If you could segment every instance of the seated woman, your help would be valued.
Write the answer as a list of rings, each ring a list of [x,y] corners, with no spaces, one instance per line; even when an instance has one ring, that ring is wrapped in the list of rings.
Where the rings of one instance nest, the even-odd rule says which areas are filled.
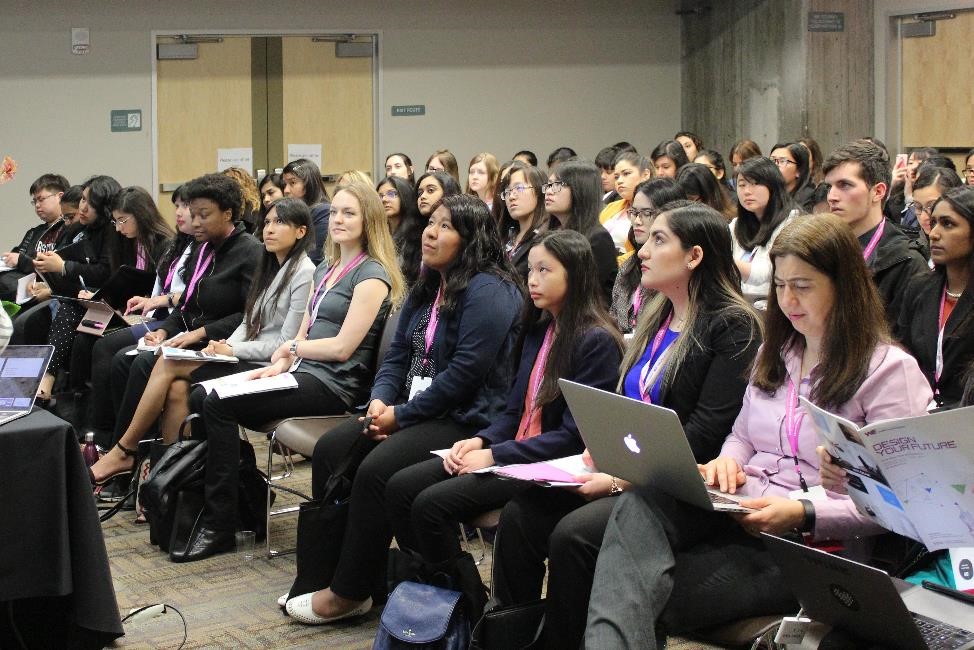
[[[376,190],[381,201],[396,252],[400,270],[405,280],[407,288],[418,278],[420,268],[422,231],[425,227],[427,218],[420,215],[415,190],[406,180],[398,176],[387,176],[378,183]]]
[[[546,179],[542,171],[536,167],[530,167],[518,162],[511,165],[507,177],[502,181],[500,198],[502,203],[498,225],[500,235],[505,244],[505,250],[519,276],[526,282],[528,274],[528,252],[537,240],[540,230],[547,220],[547,215],[545,211],[543,187]]]
[[[678,415],[696,459],[700,462],[715,456],[739,411],[746,384],[746,374],[760,345],[760,327],[756,314],[740,294],[740,276],[730,257],[730,236],[724,219],[712,208],[678,201],[652,221],[648,239],[639,252],[643,288],[656,292],[640,313],[636,333],[626,348],[616,392],[674,410]],[[619,493],[628,487],[625,482],[601,472],[581,478],[586,484],[574,491],[534,487],[517,496],[502,511],[493,566],[493,597],[502,606],[540,599],[548,560],[547,604],[543,642],[549,648],[578,648],[581,642],[590,586],[606,523]]]
[[[330,262],[319,267],[307,284],[293,288],[288,317],[301,327],[282,327],[273,342],[269,341],[260,350],[261,359],[272,361],[258,376],[272,376],[289,370],[300,360],[292,374],[299,385],[295,389],[275,393],[271,400],[255,400],[253,395],[225,398],[196,386],[191,396],[189,409],[204,416],[193,434],[207,438],[208,445],[203,522],[177,561],[195,561],[231,548],[237,523],[239,448],[238,425],[258,426],[269,421],[286,417],[342,414],[365,400],[372,380],[372,365],[389,308],[399,303],[405,290],[379,200],[370,184],[354,183],[339,187],[332,201],[326,257]],[[231,337],[226,344],[211,344],[215,351],[241,356],[245,346]],[[277,203],[278,215],[288,200]],[[309,285],[313,290],[309,303]]]
[[[395,472],[429,458],[430,450],[448,447],[485,427],[501,409],[509,384],[508,364],[522,299],[514,273],[504,254],[497,231],[484,202],[472,196],[447,196],[435,207],[423,236],[423,274],[406,300],[391,347],[376,376],[365,418],[355,416],[319,439],[313,455],[313,495],[319,499],[335,467],[350,455],[354,474],[347,525],[335,574],[328,588],[314,593],[294,594],[285,602],[288,613],[301,623],[321,624],[368,612],[375,586],[383,580],[392,531],[385,514],[384,492],[387,481]]]
[[[446,562],[461,552],[456,524],[502,505],[518,494],[533,487],[531,483],[471,472],[488,466],[544,461],[582,453],[584,445],[557,382],[561,378],[610,391],[617,383],[623,341],[603,308],[600,292],[590,272],[594,262],[588,242],[581,234],[570,231],[556,231],[546,234],[531,248],[527,287],[531,302],[526,303],[521,322],[520,361],[504,412],[474,436],[455,442],[445,459],[434,458],[399,471],[387,483],[385,495],[387,510],[399,548],[415,550],[431,563]]]
[[[260,179],[258,183],[258,188],[261,204],[260,216],[262,221],[265,217],[271,206],[277,199],[284,198],[284,192],[285,184],[281,174],[270,172]]]
[[[815,185],[811,181],[810,153],[808,148],[800,142],[778,143],[772,149],[769,157],[778,168],[785,182],[785,186],[793,201],[804,212],[810,212],[813,206],[812,199]]]
[[[465,194],[477,196],[487,204],[488,210],[492,208],[496,188],[499,178],[499,163],[496,157],[488,152],[482,152],[475,155],[471,160],[468,166],[468,174]]]
[[[185,193],[189,200],[194,234],[198,247],[190,258],[185,270],[186,287],[175,307],[159,327],[144,336],[147,345],[202,349],[210,341],[225,340],[242,322],[254,272],[264,247],[248,233],[238,219],[241,202],[239,185],[233,180],[220,174],[209,174],[188,182]],[[130,364],[125,361],[133,357],[115,356],[112,363],[111,386],[116,416],[113,440],[119,441],[130,427],[154,366],[160,358],[152,350],[138,354]],[[113,446],[92,469],[97,483],[132,469],[134,440],[126,439],[133,445]],[[151,415],[154,422],[162,404]]]
[[[309,252],[309,257],[314,264],[320,264],[323,258],[322,249],[328,234],[329,197],[323,182],[321,172],[317,165],[308,159],[301,158],[288,163],[283,169],[281,175],[284,185],[283,193],[285,197],[302,199],[311,211],[313,228],[315,236],[315,244]]]
[[[446,149],[440,149],[431,154],[427,161],[423,172],[427,173],[444,172],[453,178],[457,185],[460,185],[458,161],[453,153]]]
[[[54,295],[90,297],[89,289],[99,287],[119,265],[120,260],[115,250],[120,243],[119,236],[111,226],[112,202],[121,188],[116,179],[106,176],[95,176],[84,182],[79,212],[80,230],[76,231],[70,242],[59,241],[58,250],[38,253],[33,262],[34,268],[47,283]],[[81,303],[60,300],[48,332],[47,343],[54,346],[55,350],[37,394],[41,407],[49,403],[56,375],[69,361],[72,345],[85,310]],[[66,235],[74,229],[65,229]]]
[[[385,172],[387,176],[397,176],[405,179],[412,185],[415,183],[414,170],[412,162],[409,156],[403,153],[394,153],[388,155],[385,160]]]
[[[747,160],[735,169],[737,194],[739,202],[737,216],[729,225],[733,241],[733,257],[742,277],[742,292],[751,300],[763,299],[767,297],[771,284],[771,266],[769,252],[776,238],[785,226],[799,211],[787,190],[778,167],[768,158],[756,157]]]
[[[642,182],[636,186],[633,199],[627,215],[631,224],[629,238],[635,250],[642,249],[649,237],[649,233],[653,220],[667,203],[687,198],[673,179],[667,178],[660,178]],[[641,283],[642,276],[641,261],[638,255],[632,255],[622,262],[612,290],[612,302],[610,306],[610,313],[623,334],[630,334],[635,329],[640,308],[648,302],[650,293]]]
[[[625,151],[616,155],[613,164],[614,187],[620,198],[604,207],[599,216],[599,221],[612,237],[617,253],[617,261],[620,265],[635,250],[628,239],[631,226],[627,210],[632,206],[635,187],[642,182],[653,178],[653,167],[650,159],[630,151]]]
[[[833,215],[817,215],[792,223],[784,229],[771,250],[775,290],[769,296],[765,336],[740,413],[718,457],[699,468],[707,484],[748,497],[740,504],[757,511],[743,516],[704,511],[678,501],[655,489],[623,494],[611,515],[599,556],[589,607],[585,646],[604,648],[656,648],[659,636],[732,621],[745,617],[794,611],[798,605],[757,533],[797,536],[804,532],[817,541],[842,539],[850,534],[874,534],[882,530],[859,513],[850,498],[820,488],[816,433],[797,400],[799,395],[860,425],[874,421],[923,414],[932,394],[914,359],[889,341],[884,309],[851,229]]]
[[[917,221],[916,225],[928,236],[931,229],[931,215],[933,206],[940,197],[950,189],[961,186],[962,182],[956,172],[947,168],[937,167],[926,161],[918,169],[917,177],[913,184],[913,199],[912,210],[903,214],[912,213]]]
[[[930,254],[936,270],[932,273],[917,276],[907,287],[896,330],[899,340],[916,359],[933,390],[936,406],[958,406],[963,394],[966,370],[974,359],[974,331],[971,320],[972,299],[967,289],[974,267],[974,187],[962,186],[947,191],[941,198],[934,200],[929,222]]]
[[[736,202],[733,203],[721,187],[714,175],[705,164],[695,163],[689,163],[680,169],[676,180],[689,200],[710,206],[722,214],[729,223],[736,215]]]
[[[558,164],[549,175],[549,182],[543,185],[545,209],[549,215],[548,230],[567,229],[581,233],[589,240],[595,261],[598,283],[602,290],[606,306],[610,304],[612,289],[618,269],[616,250],[610,234],[598,221],[602,205],[601,179],[600,170],[592,163],[570,160]]]
[[[461,189],[458,183],[448,173],[440,172],[427,172],[420,176],[416,184],[416,197],[419,219],[404,225],[410,227],[402,233],[403,244],[399,249],[404,277],[411,288],[419,278],[421,271],[421,250],[423,233],[428,225],[434,206],[444,198],[460,194]]]
[[[682,145],[678,142],[674,140],[660,142],[653,150],[650,156],[657,177],[666,177],[675,178],[682,167],[690,162]]]

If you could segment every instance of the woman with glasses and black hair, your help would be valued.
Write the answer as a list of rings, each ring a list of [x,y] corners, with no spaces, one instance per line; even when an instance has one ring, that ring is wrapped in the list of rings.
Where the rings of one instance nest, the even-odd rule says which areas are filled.
[[[294,619],[305,624],[324,624],[367,613],[384,574],[392,531],[386,515],[384,493],[389,478],[399,470],[430,458],[430,450],[445,448],[485,427],[502,406],[510,381],[509,364],[522,297],[489,211],[480,199],[467,195],[446,196],[435,205],[423,235],[423,272],[403,306],[396,333],[373,383],[367,412],[350,419],[319,439],[313,455],[312,493],[318,499],[338,466],[351,463],[352,481],[348,520],[334,577],[317,592],[289,594],[282,604]]]
[[[283,195],[288,197],[301,199],[310,208],[315,236],[314,247],[308,253],[310,259],[316,265],[322,261],[323,257],[322,249],[328,234],[328,218],[330,209],[328,193],[325,188],[320,170],[315,163],[307,159],[301,158],[288,163],[284,168],[281,175],[284,185]]]
[[[420,213],[418,208],[415,189],[406,179],[398,176],[387,176],[378,183],[376,187],[393,240],[402,273],[408,286],[412,285],[418,276],[420,265],[421,232],[425,226],[425,220]]]
[[[895,333],[904,346],[916,359],[933,390],[936,406],[957,407],[963,395],[966,370],[974,358],[974,320],[971,293],[967,291],[974,268],[974,187],[958,186],[946,190],[944,194],[924,206],[924,212],[930,210],[928,219],[930,252],[935,272],[918,276],[907,286]],[[917,180],[923,179],[923,170]],[[919,193],[915,187],[914,198]]]
[[[640,183],[635,189],[632,204],[626,211],[631,224],[629,239],[632,246],[638,251],[647,241],[653,220],[666,205],[674,201],[687,199],[684,193],[675,180],[668,178],[657,178]],[[642,270],[640,261],[637,255],[632,255],[621,264],[613,287],[610,313],[623,334],[629,334],[634,330],[641,307],[647,304],[650,297],[650,291],[641,285]]]
[[[771,265],[769,251],[779,233],[789,220],[800,212],[786,187],[779,167],[769,158],[757,157],[746,160],[736,169],[738,204],[738,215],[730,224],[733,243],[733,256],[742,278],[742,290],[747,298],[754,300],[766,298],[771,285]]]
[[[602,208],[601,174],[598,167],[588,162],[569,160],[559,164],[549,175],[549,182],[542,186],[545,199],[545,209],[549,216],[547,229],[565,229],[574,230],[586,236],[592,248],[595,261],[599,285],[602,289],[606,306],[611,303],[611,292],[618,270],[617,255],[611,234],[597,221]]]
[[[776,144],[773,148],[769,157],[778,168],[785,182],[785,186],[795,203],[806,213],[813,209],[812,196],[814,192],[814,185],[810,184],[811,174],[809,159],[809,151],[806,146],[798,142]]]
[[[944,167],[938,167],[931,161],[922,163],[919,167],[917,177],[913,184],[913,202],[904,215],[912,214],[916,220],[915,226],[919,226],[928,236],[931,228],[930,220],[934,204],[948,190],[962,185],[962,181],[955,171]]]
[[[962,171],[965,185],[974,185],[974,149],[971,149],[965,157],[964,165]]]
[[[545,211],[543,187],[545,183],[545,176],[539,168],[527,166],[519,162],[514,162],[509,169],[509,174],[503,182],[500,197],[504,203],[501,219],[498,225],[500,235],[505,244],[505,251],[518,274],[526,283],[528,275],[528,252],[538,237],[539,231],[547,221],[547,215]]]

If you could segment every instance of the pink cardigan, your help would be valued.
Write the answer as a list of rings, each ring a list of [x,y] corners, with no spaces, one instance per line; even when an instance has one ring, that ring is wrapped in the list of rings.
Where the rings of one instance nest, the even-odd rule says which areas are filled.
[[[734,457],[743,468],[748,478],[738,493],[749,496],[785,496],[800,486],[784,425],[787,390],[785,385],[770,396],[750,383],[745,394],[742,409],[721,451],[721,456]],[[933,394],[915,359],[897,346],[882,344],[876,348],[870,363],[869,374],[853,397],[835,412],[858,425],[889,419],[924,414]],[[857,535],[878,534],[884,530],[858,511],[850,498],[828,491],[829,500],[815,502],[816,518],[814,534],[816,539],[842,539]],[[805,416],[801,423],[798,442],[801,473],[809,485],[820,485],[818,457],[815,450],[819,443],[810,416]],[[789,351],[784,356],[788,375],[797,383],[800,379],[801,352]],[[807,382],[799,387],[801,396],[808,397],[809,388]]]

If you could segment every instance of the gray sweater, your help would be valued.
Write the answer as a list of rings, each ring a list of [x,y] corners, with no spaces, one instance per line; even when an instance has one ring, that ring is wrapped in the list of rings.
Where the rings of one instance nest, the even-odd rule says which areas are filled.
[[[233,354],[242,360],[269,364],[271,355],[281,344],[296,337],[310,298],[312,279],[316,267],[305,253],[298,258],[290,260],[283,265],[266,290],[262,293],[257,302],[258,308],[262,310],[262,321],[264,325],[255,340],[246,341],[246,323],[242,322],[234,331],[226,341],[233,347]],[[270,299],[274,295],[290,265],[295,263],[299,265],[291,279],[288,288],[282,291],[275,304],[270,304]]]

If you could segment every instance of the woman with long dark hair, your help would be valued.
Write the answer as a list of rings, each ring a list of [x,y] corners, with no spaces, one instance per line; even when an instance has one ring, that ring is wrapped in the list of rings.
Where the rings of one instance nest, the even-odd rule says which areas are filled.
[[[661,142],[655,147],[650,155],[655,171],[656,176],[661,177],[668,177],[675,178],[680,169],[685,165],[690,162],[682,145],[678,142],[674,140],[670,140]]]
[[[283,193],[285,197],[301,199],[310,208],[315,239],[314,245],[308,254],[312,262],[317,265],[322,261],[323,257],[322,249],[328,234],[329,197],[323,182],[320,170],[314,162],[307,159],[301,158],[288,163],[283,169],[281,175],[284,185]]]
[[[399,261],[401,273],[406,279],[407,286],[411,286],[419,275],[421,250],[421,234],[426,222],[419,212],[415,188],[405,179],[398,176],[387,176],[375,186],[387,220]]]
[[[771,266],[769,251],[779,233],[789,220],[798,213],[798,208],[791,198],[778,167],[769,158],[757,157],[749,159],[736,168],[736,185],[739,202],[737,216],[730,224],[733,243],[733,258],[741,273],[743,293],[752,300],[765,298],[770,288],[771,280]]]
[[[160,428],[165,439],[172,440],[188,412],[187,398],[189,380],[199,381],[266,365],[281,342],[296,336],[307,301],[314,267],[307,255],[312,243],[310,212],[300,199],[280,199],[268,213],[262,231],[264,250],[257,263],[252,282],[246,294],[242,321],[226,339],[210,339],[204,351],[235,356],[242,361],[237,364],[209,364],[159,358],[154,364],[139,396],[131,394],[138,386],[128,386],[126,392],[129,402],[137,396],[137,404],[129,421],[116,425],[117,443],[105,457],[92,467],[94,482],[99,485],[113,476],[131,469],[132,463],[127,452],[136,446],[164,410]]]
[[[690,163],[681,168],[677,176],[677,182],[685,194],[688,200],[705,204],[721,213],[729,223],[736,215],[736,208],[730,201],[722,189],[713,173],[704,164]]]
[[[430,450],[449,447],[486,426],[500,409],[509,386],[509,362],[517,317],[522,300],[513,268],[509,264],[486,204],[473,196],[446,196],[433,210],[423,236],[423,273],[404,304],[392,344],[377,374],[366,414],[355,416],[319,439],[313,455],[312,495],[319,498],[338,464],[349,461],[354,472],[347,525],[335,574],[327,588],[312,593],[290,594],[285,606],[290,615],[304,624],[321,624],[368,612],[374,591],[384,571],[392,533],[385,512],[384,489],[389,478],[399,470],[429,458]]]
[[[542,186],[545,198],[545,210],[549,214],[548,229],[565,229],[578,231],[589,240],[595,261],[599,285],[602,289],[606,305],[610,304],[612,287],[618,270],[616,250],[611,236],[598,220],[602,207],[601,176],[600,171],[593,163],[569,160],[559,164],[549,175],[549,182]]]
[[[603,539],[589,605],[585,647],[612,648],[657,648],[658,635],[681,633],[753,616],[792,612],[798,605],[758,533],[799,537],[799,531],[820,542],[882,531],[847,498],[819,488],[818,436],[798,399],[799,395],[858,424],[923,414],[932,394],[914,359],[889,341],[884,309],[855,236],[841,220],[831,215],[817,215],[789,223],[773,245],[771,253],[774,282],[765,319],[765,339],[753,369],[741,411],[718,455],[700,468],[706,483],[723,491],[745,497],[740,504],[756,511],[745,515],[704,511],[653,489],[622,494],[612,513]]]
[[[428,159],[423,172],[427,173],[444,172],[451,176],[459,187],[460,181],[458,163],[454,154],[447,149],[441,149],[434,152]]]
[[[390,154],[386,157],[384,167],[386,176],[397,176],[407,180],[412,186],[415,182],[414,171],[413,164],[409,156],[403,153],[398,152]]]
[[[505,244],[505,249],[519,276],[526,281],[528,274],[528,253],[539,235],[539,231],[547,221],[547,215],[545,211],[543,187],[546,179],[542,171],[536,167],[532,167],[516,162],[511,165],[508,176],[502,181],[500,197],[504,204],[498,226],[500,235]]]
[[[730,236],[723,218],[709,207],[677,201],[651,222],[649,237],[639,252],[643,287],[655,292],[640,313],[635,334],[626,347],[616,391],[622,394],[674,410],[682,423],[695,458],[700,462],[715,455],[740,409],[748,369],[761,342],[759,318],[741,296],[739,273],[730,256]],[[629,488],[627,482],[604,473],[595,472],[575,478],[585,483],[573,491],[534,488],[522,492],[504,507],[499,526],[493,566],[493,596],[502,606],[529,602],[540,598],[548,558],[547,598],[543,643],[546,648],[580,647],[590,586],[603,533],[618,495]]]
[[[805,212],[811,212],[813,207],[812,198],[815,186],[812,182],[812,171],[810,163],[810,153],[806,145],[799,142],[777,143],[772,149],[769,157],[778,168],[785,182],[785,186],[795,203]]]
[[[594,262],[587,239],[572,231],[553,231],[545,235],[530,249],[527,287],[530,295],[522,314],[518,372],[507,398],[506,409],[472,437],[455,442],[446,456],[408,467],[394,474],[386,487],[387,508],[400,549],[412,549],[432,564],[448,561],[460,552],[456,524],[500,506],[532,486],[529,482],[505,480],[495,475],[471,474],[483,467],[550,460],[581,453],[584,445],[558,385],[559,378],[611,391],[618,381],[618,364],[621,359],[622,339],[602,306],[601,294],[590,271]]]
[[[642,182],[636,186],[632,203],[627,215],[631,223],[629,238],[635,250],[641,249],[648,239],[653,220],[667,204],[687,198],[678,184],[672,178],[659,178]],[[651,291],[642,286],[642,268],[638,255],[632,255],[621,264],[613,287],[610,313],[623,334],[629,334],[634,330],[640,310],[648,301]]]
[[[399,231],[401,235],[397,239],[399,254],[402,261],[402,271],[409,287],[419,279],[421,270],[422,244],[422,234],[426,227],[434,206],[444,198],[461,194],[461,188],[451,175],[445,172],[425,172],[416,183],[416,202],[419,218],[405,221]]]
[[[653,165],[649,159],[634,152],[625,151],[617,154],[613,163],[613,176],[615,189],[620,199],[610,203],[600,212],[599,221],[612,237],[617,251],[617,261],[621,264],[634,250],[628,238],[631,227],[627,210],[632,206],[634,190],[637,185],[653,177]]]
[[[974,268],[974,187],[960,186],[949,190],[935,201],[929,219],[930,255],[935,268],[933,273],[917,276],[907,288],[896,329],[897,337],[916,359],[932,388],[937,406],[957,406],[963,397],[965,373],[974,358],[974,319],[971,294],[967,291]]]

